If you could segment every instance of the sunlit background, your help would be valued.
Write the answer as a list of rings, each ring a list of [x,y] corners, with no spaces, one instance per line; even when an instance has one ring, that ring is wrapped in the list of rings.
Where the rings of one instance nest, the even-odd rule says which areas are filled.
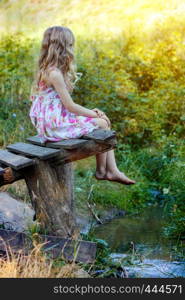
[[[183,21],[185,14],[185,4],[183,0],[168,0],[164,1],[156,0],[94,0],[57,0],[53,1],[47,0],[1,0],[1,20],[0,24],[1,32],[7,31],[10,32],[20,30],[31,36],[39,36],[47,26],[58,24],[70,26],[76,33],[90,35],[94,33],[102,35],[107,38],[111,35],[116,35],[122,32],[129,35],[133,30],[138,33],[145,32],[145,33],[163,25],[167,22],[171,29],[175,26],[178,31],[178,26],[174,24],[174,21],[178,19],[180,25]]]
[[[184,32],[185,26],[185,2],[182,0],[168,0],[164,1],[158,0],[72,0],[57,0],[53,1],[45,0],[1,0],[0,5],[0,34],[3,35],[9,33],[21,32],[26,36],[40,41],[43,33],[48,26],[59,25],[69,26],[73,31],[75,35],[77,48],[81,40],[94,40],[100,49],[105,47],[106,42],[113,41],[109,47],[109,54],[120,49],[129,42],[137,41],[135,52],[145,60],[151,60],[151,53],[143,53],[143,49],[147,49],[148,51],[152,51],[157,42],[171,40],[177,51],[179,56],[184,58],[185,42]],[[88,42],[86,46],[88,49]]]

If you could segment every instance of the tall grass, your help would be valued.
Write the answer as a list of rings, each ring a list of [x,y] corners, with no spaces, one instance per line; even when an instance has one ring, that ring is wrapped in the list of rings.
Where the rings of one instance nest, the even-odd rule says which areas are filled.
[[[85,276],[85,271],[77,264],[76,264],[74,260],[70,263],[66,263],[65,261],[58,259],[58,261],[49,258],[42,250],[43,244],[36,243],[30,252],[25,255],[24,249],[19,251],[19,253],[15,253],[11,248],[6,246],[6,252],[4,257],[0,257],[0,278],[68,278],[79,277],[80,275],[79,270]],[[88,276],[87,272],[86,276]]]

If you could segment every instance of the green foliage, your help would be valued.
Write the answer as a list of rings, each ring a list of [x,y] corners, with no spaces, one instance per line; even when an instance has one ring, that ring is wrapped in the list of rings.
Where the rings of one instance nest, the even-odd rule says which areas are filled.
[[[125,210],[130,214],[135,214],[150,206],[160,206],[163,210],[168,220],[164,229],[164,235],[170,237],[184,239],[185,233],[185,227],[184,218],[185,214],[184,203],[185,184],[183,179],[185,175],[184,155],[185,145],[183,140],[172,137],[170,138],[161,138],[160,147],[149,147],[140,149],[135,151],[131,150],[129,145],[119,144],[116,153],[116,158],[120,170],[124,172],[130,177],[136,179],[136,184],[132,186],[126,186],[106,181],[96,181],[92,178],[93,170],[89,163],[88,173],[87,167],[79,164],[77,168],[76,175],[77,199],[81,200],[81,206],[85,205],[90,188],[94,183],[94,188],[92,192],[90,201],[96,204],[96,214],[100,208],[115,207]]]
[[[137,180],[137,184],[131,187],[120,186],[119,190],[113,189],[117,184],[105,182],[98,183],[93,193],[93,202],[105,205],[114,205],[132,212],[136,212],[147,205],[157,203],[164,206],[169,217],[170,226],[166,228],[165,233],[175,237],[184,236],[185,225],[184,214],[184,152],[185,148],[183,141],[185,134],[185,90],[184,86],[185,75],[183,31],[179,31],[179,26],[184,27],[184,21],[168,17],[158,28],[153,27],[150,33],[145,32],[144,36],[135,29],[135,33],[130,26],[130,33],[120,33],[117,37],[110,35],[108,39],[102,39],[98,33],[90,38],[79,34],[77,45],[77,58],[78,72],[82,72],[83,76],[77,85],[72,96],[75,102],[90,108],[98,107],[106,113],[112,122],[112,130],[116,130],[119,145],[116,154],[119,167],[129,176]],[[29,119],[28,114],[31,104],[29,100],[30,88],[33,78],[33,73],[35,69],[35,63],[39,50],[38,45],[40,41],[36,38],[30,38],[26,35],[19,32],[12,34],[6,34],[1,37],[0,72],[1,83],[0,88],[1,92],[0,101],[0,144],[3,148],[8,144],[17,141],[22,141],[28,136],[36,133]],[[84,173],[78,176],[85,186],[88,174]]]
[[[0,56],[1,60],[1,65],[0,63],[1,69],[0,75],[1,83],[1,93],[3,100],[9,103],[13,103],[16,105],[17,101],[22,101],[25,99],[27,99],[30,92],[30,84],[32,79],[33,71],[33,55],[32,53],[33,41],[20,33],[15,34],[17,35],[11,34],[13,35],[8,35],[4,34],[1,38],[1,52]]]
[[[34,60],[33,53],[33,44],[32,40],[18,33],[17,35],[8,35],[4,34],[1,38],[1,43],[0,64],[1,68],[0,75],[1,82],[0,89],[0,128],[1,132],[0,139],[0,145],[3,146],[16,140],[22,140],[27,137],[28,132],[34,132],[33,126],[28,121],[28,113],[30,105],[29,99],[31,83],[33,79],[33,73],[34,69],[33,64]]]
[[[119,270],[121,269],[121,271],[124,270],[124,265],[123,267],[122,263],[117,262],[119,263],[114,262],[112,258],[110,257],[111,251],[111,250],[108,243],[104,240],[95,238],[93,234],[89,233],[90,234],[81,234],[83,240],[86,240],[95,242],[97,246],[96,257],[95,263],[91,266],[91,273],[92,277],[97,277],[95,278],[104,277],[118,277]],[[85,265],[82,265],[84,269],[88,270],[89,266]]]
[[[128,143],[135,149],[152,144],[157,145],[160,141],[161,135],[166,136],[174,135],[182,139],[185,133],[184,124],[185,120],[184,77],[184,64],[182,58],[178,57],[175,51],[174,41],[159,41],[155,46],[150,57],[143,45],[142,57],[136,46],[138,42],[137,38],[136,40],[132,42],[132,47],[127,45],[129,42],[121,49],[119,48],[113,53],[106,50],[110,48],[109,42],[105,42],[105,48],[99,48],[99,42],[89,41],[89,57],[84,55],[83,42],[79,45],[78,64],[78,71],[83,73],[82,79],[78,83],[73,94],[74,101],[89,108],[98,107],[103,110],[109,117],[112,123],[112,128],[117,131],[118,136],[120,143]],[[17,106],[19,110],[26,105],[26,111],[24,108],[24,120],[30,104],[29,99],[30,88],[35,67],[35,58],[34,51],[36,51],[38,42],[19,33],[16,35],[4,35],[1,40],[2,44],[1,61],[1,70],[0,74],[1,82],[1,102],[2,100],[1,115],[2,119],[7,119],[12,108],[6,105],[12,104],[15,111]],[[11,124],[8,130],[11,131]],[[145,50],[147,57],[144,56]],[[91,62],[96,61],[95,65]]]
[[[27,235],[31,238],[33,239],[35,238],[39,238],[39,235],[42,234],[44,235],[49,234],[47,230],[48,229],[43,228],[39,222],[35,221],[34,223],[29,225],[26,231]]]

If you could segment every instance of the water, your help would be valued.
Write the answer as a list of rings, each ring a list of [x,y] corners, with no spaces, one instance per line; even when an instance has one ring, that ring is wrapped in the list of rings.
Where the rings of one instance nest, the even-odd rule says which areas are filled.
[[[161,233],[164,222],[162,209],[157,208],[146,209],[144,214],[138,216],[130,217],[128,216],[115,219],[108,223],[102,225],[95,228],[94,231],[96,237],[107,241],[112,251],[111,256],[115,261],[121,260],[126,267],[125,267],[129,277],[164,278],[185,277],[185,261],[181,262],[174,260],[172,256],[172,247],[177,243],[174,241],[170,241],[163,238]]]

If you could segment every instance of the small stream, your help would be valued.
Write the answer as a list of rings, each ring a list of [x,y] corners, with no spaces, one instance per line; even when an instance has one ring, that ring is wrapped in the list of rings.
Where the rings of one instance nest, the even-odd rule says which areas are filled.
[[[110,222],[94,228],[94,233],[97,238],[107,241],[111,249],[111,257],[116,261],[122,261],[128,274],[128,277],[153,278],[166,278],[185,277],[185,261],[177,261],[173,259],[172,252],[172,247],[177,245],[177,241],[170,241],[164,238],[161,233],[164,221],[162,208],[155,208],[146,209],[142,215],[134,216],[127,216],[114,219]]]

